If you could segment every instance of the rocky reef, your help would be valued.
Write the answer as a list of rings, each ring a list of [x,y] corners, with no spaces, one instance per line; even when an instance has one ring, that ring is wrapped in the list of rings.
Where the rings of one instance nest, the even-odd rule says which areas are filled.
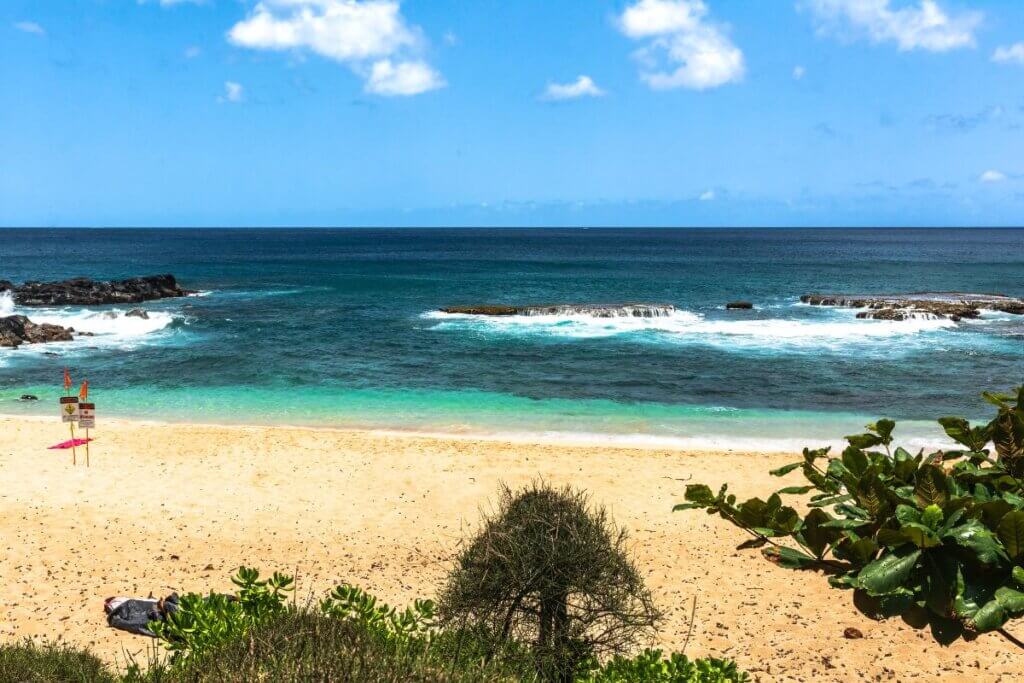
[[[36,324],[29,320],[26,316],[18,315],[0,317],[0,347],[16,348],[25,343],[29,344],[66,341],[73,341],[74,329],[50,324]]]
[[[810,294],[801,296],[801,301],[811,305],[869,309],[856,314],[858,319],[903,320],[919,318],[944,318],[956,321],[980,317],[982,309],[1024,316],[1024,299],[994,294],[980,294],[957,292],[922,292],[902,295],[856,295]]]
[[[488,316],[587,316],[601,318],[611,318],[626,317],[651,318],[671,316],[676,310],[674,306],[666,304],[653,304],[631,303],[629,304],[577,304],[531,305],[518,306],[512,305],[493,305],[453,306],[440,309],[443,313]]]
[[[145,301],[186,296],[193,293],[181,288],[173,275],[164,274],[113,281],[97,281],[87,278],[77,278],[56,282],[27,282],[19,286],[5,280],[0,280],[0,291],[11,290],[16,304],[29,307],[75,305],[137,304]]]

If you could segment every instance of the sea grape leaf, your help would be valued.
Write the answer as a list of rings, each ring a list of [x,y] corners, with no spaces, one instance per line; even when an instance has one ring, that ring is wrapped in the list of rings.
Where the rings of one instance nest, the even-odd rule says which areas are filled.
[[[883,443],[883,438],[876,434],[864,433],[865,434],[849,435],[844,437],[853,449],[865,449],[874,447]]]
[[[1024,587],[1024,567],[1015,566],[1012,571],[1012,576],[1014,580],[1019,586]]]
[[[781,477],[795,470],[800,467],[801,467],[805,464],[802,460],[801,462],[792,463],[776,469],[769,472],[772,476],[777,476]]]
[[[888,419],[881,419],[867,426],[868,429],[875,432],[883,439],[883,443],[887,443],[891,442],[891,435],[896,425],[895,421]]]
[[[972,451],[981,451],[989,440],[988,427],[977,427],[972,429],[968,421],[958,417],[942,417],[938,421],[948,436]]]
[[[924,549],[940,546],[942,542],[932,529],[922,524],[910,522],[901,526],[900,532],[911,542],[918,547]]]
[[[833,495],[819,498],[809,503],[809,507],[826,507],[837,504],[853,500],[854,496],[851,494],[844,494],[840,495]]]
[[[1001,587],[995,591],[995,598],[1010,615],[1019,615],[1024,612],[1024,593],[1007,587]]]
[[[695,484],[691,485],[687,485],[684,497],[686,501],[701,506],[709,506],[714,505],[716,499],[710,488],[703,484]]]
[[[893,548],[909,543],[910,539],[899,530],[888,528],[881,528],[876,535],[876,540],[880,545]]]
[[[918,524],[921,520],[921,512],[916,508],[906,505],[898,505],[895,512],[896,518],[903,524],[913,522]]]
[[[948,501],[949,495],[946,475],[941,468],[935,465],[927,465],[920,468],[917,473],[914,495],[923,508],[933,504],[942,507]]]
[[[787,568],[796,569],[803,569],[813,566],[817,563],[816,559],[800,551],[787,547],[769,547],[762,550],[763,555],[769,560]]]
[[[999,600],[993,599],[980,608],[973,616],[970,620],[968,626],[974,631],[978,633],[982,633],[999,629],[1005,624],[1007,617],[1005,610]]]
[[[944,514],[942,509],[936,505],[929,505],[923,512],[921,516],[921,524],[933,530],[938,529],[944,518]]]
[[[864,475],[870,464],[868,457],[858,446],[852,445],[845,449],[841,457],[842,463],[848,471],[858,478]],[[862,435],[865,436],[871,436],[875,438],[874,435]],[[845,437],[850,440],[853,437]]]
[[[946,536],[962,547],[972,550],[981,564],[990,565],[1008,559],[993,533],[976,520],[971,520],[948,531]]]
[[[810,511],[804,520],[803,526],[800,533],[805,545],[812,550],[817,557],[822,557],[828,546],[840,537],[840,531],[821,526],[830,520],[830,516],[818,507]]]
[[[781,494],[797,495],[802,494],[806,494],[815,487],[809,485],[807,486],[796,486],[786,487],[776,492],[776,493]]]
[[[916,549],[909,551],[901,549],[889,553],[863,567],[858,574],[858,583],[872,595],[877,596],[895,592],[906,582],[920,557],[922,550]]]
[[[1004,514],[997,528],[997,534],[999,538],[1011,559],[1016,559],[1024,555],[1024,511],[1015,511]]]

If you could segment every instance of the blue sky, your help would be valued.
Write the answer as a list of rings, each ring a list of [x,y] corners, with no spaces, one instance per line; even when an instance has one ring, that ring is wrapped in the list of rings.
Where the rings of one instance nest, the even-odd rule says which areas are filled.
[[[571,0],[201,0],[3,0],[0,11],[0,225],[1021,225],[1024,221],[1024,4],[1016,0]]]

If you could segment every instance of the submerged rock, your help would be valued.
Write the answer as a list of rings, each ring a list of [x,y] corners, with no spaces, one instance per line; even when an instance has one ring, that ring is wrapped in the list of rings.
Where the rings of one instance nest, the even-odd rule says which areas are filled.
[[[0,280],[0,293],[10,290],[14,290],[14,285],[12,282],[5,280]]]
[[[752,310],[754,307],[752,303],[745,301],[734,301],[726,304],[725,308],[728,310]]]
[[[127,317],[136,317],[147,320],[149,319],[149,315],[145,310],[136,308],[128,311],[125,315]]]
[[[591,304],[528,305],[524,306],[500,305],[456,306],[441,309],[443,313],[487,316],[586,316],[604,318],[627,317],[653,318],[671,316],[676,310],[674,306],[666,304],[611,304],[607,305]]]
[[[118,304],[130,304],[165,298],[182,297],[193,293],[181,288],[173,275],[167,274],[133,278],[116,281],[97,281],[87,278],[78,278],[55,282],[28,282],[20,286],[11,286],[14,292],[15,303],[22,306],[97,305]]]
[[[966,318],[979,318],[983,309],[1024,316],[1024,299],[992,294],[978,294],[955,292],[926,292],[900,295],[832,295],[812,294],[801,296],[801,302],[812,305],[870,309],[856,314],[859,319],[901,320],[927,318],[946,318],[956,321]]]
[[[0,318],[0,347],[16,348],[24,343],[42,343],[73,340],[72,329],[50,324],[35,324],[25,316],[15,315]]]
[[[26,394],[21,396],[19,400],[28,402],[29,401],[37,401],[39,400],[37,396],[28,394]]]

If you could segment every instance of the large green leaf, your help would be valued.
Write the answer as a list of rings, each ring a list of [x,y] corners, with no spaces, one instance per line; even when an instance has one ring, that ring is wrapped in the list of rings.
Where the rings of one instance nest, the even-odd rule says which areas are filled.
[[[762,550],[763,555],[770,560],[777,563],[781,566],[793,569],[803,569],[813,566],[817,563],[816,559],[800,551],[786,547],[769,547]]]
[[[967,420],[957,417],[945,417],[938,420],[947,435],[959,443],[964,445],[972,451],[981,451],[989,440],[989,430],[987,426],[972,428]]]
[[[792,463],[776,469],[769,472],[772,476],[783,476],[803,466],[805,462],[801,461],[801,462]]]
[[[1005,553],[992,532],[976,520],[971,520],[949,530],[945,536],[961,546],[974,552],[977,559],[982,564],[991,565],[1008,559]]]
[[[883,439],[879,435],[868,433],[852,435],[844,437],[853,449],[864,449],[873,447],[883,443]]]
[[[920,468],[917,473],[914,494],[921,506],[936,505],[942,508],[949,499],[947,479],[943,470],[935,465],[927,465]]]
[[[916,523],[908,523],[901,526],[900,532],[915,545],[920,548],[926,549],[940,546],[942,542],[938,535],[930,528],[922,524]]]
[[[858,583],[872,595],[882,595],[895,592],[908,580],[921,555],[921,550],[917,549],[908,552],[902,549],[889,553],[865,566],[858,574]]]
[[[1011,559],[1016,559],[1024,555],[1024,511],[1012,511],[1003,516],[997,528],[997,534],[999,538]]]
[[[1004,625],[1007,619],[1006,611],[997,599],[993,599],[980,608],[969,621],[968,626],[976,632],[982,633],[999,629]]]
[[[816,508],[811,510],[805,518],[801,531],[801,535],[806,546],[812,550],[817,557],[822,557],[828,546],[840,537],[840,532],[834,529],[825,528],[822,525],[830,520],[830,516],[821,509]]]
[[[1007,613],[1018,616],[1024,613],[1024,593],[1007,587],[1002,587],[996,590],[995,597],[998,602],[1003,606]]]

